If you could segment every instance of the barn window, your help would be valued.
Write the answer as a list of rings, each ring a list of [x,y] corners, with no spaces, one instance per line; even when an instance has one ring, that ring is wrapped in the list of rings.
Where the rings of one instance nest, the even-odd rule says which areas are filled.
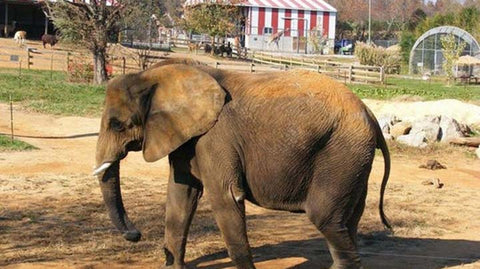
[[[264,27],[264,29],[263,33],[266,34],[272,34],[273,32],[273,28],[271,27]]]

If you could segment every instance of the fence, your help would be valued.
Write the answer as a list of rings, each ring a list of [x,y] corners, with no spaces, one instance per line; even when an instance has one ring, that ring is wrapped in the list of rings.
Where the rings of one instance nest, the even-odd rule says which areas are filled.
[[[259,64],[259,66],[239,63],[229,64],[222,63],[220,68],[227,68],[233,70],[250,72],[257,71],[267,71],[297,68],[310,69],[342,81],[351,83],[356,82],[384,83],[385,77],[383,68],[379,67],[371,66],[354,65],[331,61],[320,60],[304,57],[288,57],[256,52],[251,52],[249,56],[253,64]],[[68,71],[71,64],[74,68],[76,63],[92,65],[92,57],[87,52],[81,51],[63,50],[55,49],[57,50],[34,48],[21,49],[13,46],[10,47],[0,46],[0,66],[5,67],[25,69],[38,69],[64,71]],[[165,58],[165,52],[159,51],[152,51],[142,54],[142,50],[128,51],[123,47],[118,51],[112,51],[107,68],[110,73],[117,74],[122,74],[139,71],[142,65],[148,66],[150,63],[158,61]],[[192,40],[184,39],[172,39],[178,46],[186,46]],[[232,48],[236,54],[235,47]]]
[[[0,67],[6,68],[35,69],[57,71],[70,71],[81,66],[89,66],[93,69],[93,57],[87,50],[69,50],[58,48],[54,49],[46,49],[35,47],[0,46]],[[119,74],[140,71],[141,67],[140,57],[143,58],[144,62],[149,63],[162,59],[165,52],[159,51],[151,51],[145,54],[143,49],[135,50],[130,50],[126,48],[121,51],[110,51],[107,66],[107,71],[115,74]]]
[[[22,49],[18,47],[0,46],[0,67],[6,67],[15,68],[19,67],[29,69],[40,69],[63,70],[68,70],[68,63],[76,53],[71,51],[30,48]]]
[[[282,69],[286,69],[299,68],[313,70],[342,81],[346,83],[362,82],[373,83],[385,83],[385,73],[383,67],[358,65],[322,60],[322,61],[308,58],[290,57],[254,52],[251,57],[252,61],[251,62],[277,66]]]

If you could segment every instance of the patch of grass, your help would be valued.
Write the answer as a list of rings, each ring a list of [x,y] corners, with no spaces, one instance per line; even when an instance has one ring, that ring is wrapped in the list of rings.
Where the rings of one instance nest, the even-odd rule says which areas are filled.
[[[435,154],[450,154],[459,148],[445,143],[441,143],[437,142],[428,144],[426,147],[422,148],[412,147],[398,142],[390,139],[387,143],[390,151],[395,154],[404,155],[412,155],[416,156],[418,155],[423,156]]]
[[[68,83],[66,73],[57,71],[53,72],[41,70],[22,70],[22,74],[19,78],[17,69],[0,69],[0,101],[8,101],[11,94],[14,101],[19,102],[26,107],[41,112],[62,115],[97,116],[101,114],[105,86],[94,85],[82,83]],[[363,85],[353,84],[347,86],[361,98],[380,99],[392,99],[402,97],[414,97],[422,100],[451,99],[467,100],[475,103],[480,101],[480,86],[465,85],[454,85],[449,87],[440,81],[428,82],[424,81],[398,78],[388,78],[388,86],[368,84]]]
[[[8,101],[11,94],[13,102],[20,102],[24,106],[40,112],[62,115],[97,116],[101,114],[104,95],[104,86],[67,82],[67,75],[63,72],[54,71],[51,75],[50,71],[36,70],[22,70],[22,74],[19,78],[18,70],[12,69],[1,69],[0,76],[0,101]]]
[[[472,85],[465,85],[459,84],[448,86],[443,81],[428,81],[397,78],[387,78],[387,85],[367,84],[349,84],[348,87],[361,98],[378,99],[383,100],[407,96],[417,96],[424,100],[452,99],[456,99],[476,102],[480,101],[480,86]]]
[[[29,144],[22,141],[16,140],[14,139],[12,142],[11,138],[3,135],[0,135],[0,152],[7,151],[23,151],[37,149],[37,148]]]

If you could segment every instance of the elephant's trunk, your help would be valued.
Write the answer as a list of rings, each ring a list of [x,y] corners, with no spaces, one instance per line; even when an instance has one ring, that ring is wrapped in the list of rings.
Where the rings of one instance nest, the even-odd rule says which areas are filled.
[[[135,227],[129,219],[123,205],[120,186],[119,169],[120,168],[119,161],[115,161],[111,166],[106,169],[104,173],[100,173],[98,176],[101,189],[105,204],[107,208],[111,220],[118,230],[122,233],[124,238],[129,241],[136,242],[140,240],[142,234]]]

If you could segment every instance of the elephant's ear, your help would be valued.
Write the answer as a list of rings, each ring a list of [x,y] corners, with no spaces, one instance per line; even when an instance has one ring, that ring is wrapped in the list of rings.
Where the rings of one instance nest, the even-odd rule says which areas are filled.
[[[206,132],[214,125],[225,102],[226,94],[216,80],[208,74],[194,67],[183,65],[169,65],[145,71],[141,76],[143,80],[150,81],[152,85],[156,85],[151,93],[150,105],[146,117],[144,131],[143,153],[144,159],[148,162],[153,162],[167,155],[192,138]]]

